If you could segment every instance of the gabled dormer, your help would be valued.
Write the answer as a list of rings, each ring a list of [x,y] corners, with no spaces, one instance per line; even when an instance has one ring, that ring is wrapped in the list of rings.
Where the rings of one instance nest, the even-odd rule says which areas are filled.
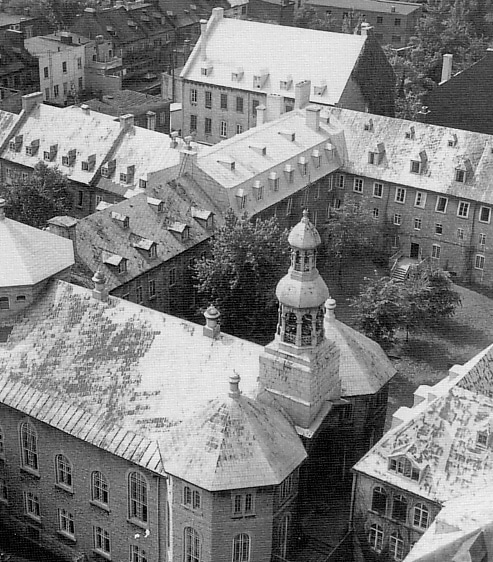
[[[152,240],[142,237],[136,235],[132,243],[132,247],[137,248],[135,249],[141,250],[147,254],[147,257],[152,259],[157,257],[157,243]]]
[[[200,225],[208,230],[213,229],[214,225],[214,213],[210,211],[202,209],[195,207],[191,207],[191,215]]]
[[[405,132],[405,138],[409,140],[414,140],[415,136],[415,130],[414,126],[410,126]]]
[[[162,200],[155,198],[147,197],[147,203],[154,209],[159,213],[163,212],[164,210],[164,203]]]
[[[131,184],[133,183],[134,179],[135,172],[135,168],[134,164],[129,166],[128,165],[125,172],[120,172],[120,178],[119,176],[120,183]]]
[[[185,223],[175,222],[168,226],[168,230],[178,237],[182,242],[189,240],[189,230],[190,230],[189,226]]]
[[[62,156],[62,165],[67,167],[71,167],[75,164],[76,158],[76,149],[71,149],[66,154]]]
[[[364,130],[369,132],[373,132],[374,128],[373,120],[370,117],[364,124]]]
[[[448,147],[453,147],[457,146],[458,140],[457,134],[453,133],[448,138],[448,139],[447,143]]]
[[[102,251],[102,260],[104,264],[109,265],[116,269],[117,272],[121,274],[127,272],[127,266],[128,260],[123,256],[105,251]]]
[[[116,160],[113,159],[105,163],[101,168],[101,176],[105,178],[111,178],[116,168]]]
[[[88,158],[81,163],[81,169],[85,171],[91,171],[95,168],[96,160],[96,156],[97,155],[93,154],[88,156]]]
[[[472,178],[473,172],[473,167],[470,158],[461,158],[458,164],[455,169],[455,181],[462,183],[466,183]]]
[[[56,157],[58,150],[58,146],[59,145],[55,144],[50,146],[49,150],[45,150],[43,153],[43,159],[46,161],[54,161]]]
[[[206,77],[210,76],[212,75],[213,67],[212,62],[208,60],[204,60],[202,61],[201,62],[201,76]]]
[[[111,218],[116,222],[123,228],[128,229],[130,225],[130,220],[129,216],[113,211],[111,213]]]
[[[425,150],[418,151],[418,153],[411,157],[410,164],[410,172],[416,174],[421,174],[425,172],[427,161],[427,154]]]
[[[376,165],[380,164],[384,156],[385,152],[385,147],[384,143],[378,143],[375,145],[371,146],[368,152],[368,163]]]
[[[264,68],[259,70],[254,73],[253,78],[253,88],[258,89],[259,89],[263,88],[269,76],[269,70]]]
[[[25,147],[26,155],[31,156],[35,156],[38,152],[40,144],[40,139],[36,139],[31,141],[32,142]]]
[[[388,470],[403,476],[404,477],[414,481],[419,482],[422,473],[423,467],[419,466],[414,460],[411,460],[410,455],[401,453],[397,453],[397,454],[389,456],[388,461]]]
[[[21,133],[20,135],[16,135],[14,138],[9,141],[9,149],[18,153],[21,149],[23,141],[23,136]]]

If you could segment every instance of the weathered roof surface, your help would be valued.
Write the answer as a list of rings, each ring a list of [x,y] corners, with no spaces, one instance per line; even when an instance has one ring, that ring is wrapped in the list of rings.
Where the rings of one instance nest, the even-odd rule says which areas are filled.
[[[345,397],[375,394],[397,373],[395,369],[385,353],[377,343],[345,324],[337,320],[334,315],[335,301],[331,299],[326,302],[326,313],[324,322],[325,338],[335,342],[340,351],[339,360],[339,376],[341,384],[341,396]]]
[[[15,135],[23,135],[23,141],[19,151],[12,150],[8,145],[1,156],[6,161],[33,168],[39,161],[43,161],[45,151],[50,151],[50,146],[57,145],[57,151],[53,160],[44,162],[50,166],[57,167],[72,180],[86,185],[92,180],[103,160],[117,139],[120,132],[120,124],[111,117],[97,112],[85,112],[80,107],[74,106],[63,108],[53,107],[45,104],[41,104],[32,110]],[[90,155],[95,155],[95,166],[90,170],[82,170],[82,161],[86,161]],[[31,156],[26,153],[25,147],[39,139],[39,148],[37,153]],[[64,166],[62,162],[63,156],[67,156],[70,150],[75,150],[75,159],[70,166]]]
[[[93,110],[115,116],[131,113],[135,115],[140,115],[150,110],[161,110],[166,107],[169,106],[170,102],[159,97],[131,90],[114,91],[111,95],[105,95],[102,100],[96,98],[83,102]]]
[[[45,55],[49,53],[54,53],[62,51],[69,51],[74,49],[83,47],[85,44],[90,42],[90,39],[80,36],[73,36],[73,43],[67,43],[62,41],[60,35],[56,34],[49,34],[51,35],[31,37],[25,40],[25,47],[32,55]]]
[[[0,270],[0,287],[10,287],[26,285],[33,285],[73,265],[74,261],[73,245],[71,241],[13,220],[4,217],[0,222],[0,251],[2,266]]]
[[[399,15],[406,15],[415,11],[421,9],[421,4],[398,1],[397,3],[389,0],[351,0],[350,4],[348,4],[347,0],[310,0],[306,3],[315,6],[332,7],[337,8],[352,9],[356,11],[385,13]]]
[[[323,108],[323,114],[344,130],[344,137],[333,138],[342,162],[342,170],[350,173],[427,191],[452,195],[458,197],[493,204],[492,178],[493,174],[493,136],[457,129],[448,128],[337,108]],[[410,161],[421,159],[420,152],[424,157],[424,172],[419,174],[411,172]],[[466,184],[456,180],[456,169],[471,165]],[[369,164],[368,152],[383,149],[382,161],[378,164]]]
[[[0,110],[0,146],[8,137],[13,127],[19,118],[18,114],[11,113],[6,111]]]
[[[262,348],[255,344],[224,334],[215,340],[203,335],[201,326],[110,296],[107,303],[98,301],[89,290],[60,281],[53,281],[36,303],[23,311],[14,326],[7,342],[0,347],[0,378],[4,384],[15,383],[29,386],[29,393],[15,407],[22,411],[30,405],[29,397],[34,391],[48,394],[53,402],[62,401],[99,418],[101,424],[136,433],[154,440],[196,410],[199,404],[227,393],[229,376],[234,370],[241,376],[243,392],[248,396],[254,396],[257,388],[258,358]],[[49,423],[55,412],[49,405],[33,414],[35,418]],[[118,444],[109,434],[105,446],[110,450]],[[64,431],[73,432],[68,424]]]
[[[190,418],[169,432],[169,436],[160,442],[160,447],[166,459],[165,464],[167,471],[189,482],[211,491],[273,485],[279,484],[307,457],[306,452],[292,424],[278,410],[241,395],[237,397],[228,396],[212,400],[204,407],[192,414]]]
[[[211,237],[214,231],[206,229],[204,223],[192,217],[192,202],[183,191],[179,192],[167,184],[161,191],[163,200],[148,200],[147,194],[139,194],[127,200],[104,209],[78,221],[76,229],[78,259],[94,273],[100,266],[106,278],[108,291],[113,289],[173,258]],[[101,264],[102,252],[118,255],[127,259],[127,271],[119,273],[117,268]],[[177,219],[189,226],[189,237],[184,241],[168,229],[169,223]],[[151,257],[139,248],[143,239],[156,243],[156,257]],[[111,217],[115,212],[129,217],[129,227],[125,229],[122,223]],[[219,225],[223,222],[219,212],[214,223]],[[162,205],[162,212],[155,203],[160,201]],[[216,207],[207,210],[216,213]]]
[[[212,65],[213,69],[210,76],[203,76],[201,72],[202,61],[200,52],[202,36],[199,40],[180,75],[184,79],[247,91],[278,94],[290,98],[294,98],[294,85],[303,80],[311,80],[312,92],[309,100],[315,103],[336,104],[340,99],[361,54],[366,40],[365,36],[320,31],[227,18],[210,18],[207,30],[207,59]],[[265,80],[261,88],[254,87],[254,75],[266,74]],[[232,75],[240,65],[244,71],[241,81],[232,81]],[[293,79],[290,89],[281,89],[280,82],[286,80],[289,75]],[[322,95],[315,94],[313,88],[324,85],[325,89]]]

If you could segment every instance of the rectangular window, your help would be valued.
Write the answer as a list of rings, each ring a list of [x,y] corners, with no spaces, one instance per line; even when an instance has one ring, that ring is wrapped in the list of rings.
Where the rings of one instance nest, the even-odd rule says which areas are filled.
[[[457,212],[457,216],[463,218],[468,218],[470,203],[464,201],[460,201],[459,204]]]
[[[457,237],[459,240],[463,240],[464,238],[464,229],[460,228],[458,228],[457,231]]]
[[[197,115],[192,115],[194,114],[190,115],[190,132],[196,131],[197,129]]]
[[[154,279],[150,279],[148,283],[149,287],[149,292],[150,298],[152,298],[156,296],[156,282]]]
[[[336,177],[336,187],[342,189],[344,189],[345,185],[345,175],[343,174],[337,174]]]
[[[484,255],[478,254],[475,257],[475,268],[481,270],[483,270],[484,269],[485,257]]]
[[[221,121],[220,126],[220,137],[226,138],[227,136],[227,122],[225,121]]]
[[[207,117],[205,119],[205,134],[208,135],[212,134],[212,119]]]
[[[292,198],[290,198],[287,200],[286,215],[288,216],[292,214],[293,201]]]
[[[252,109],[253,117],[256,118],[257,112],[257,108],[260,103],[260,101],[258,100],[252,100]]]
[[[485,246],[486,242],[486,235],[484,233],[480,233],[479,236],[478,242],[480,246]]]
[[[59,95],[59,85],[54,85],[54,97],[58,97]]]
[[[395,202],[401,203],[403,204],[405,203],[406,195],[406,190],[407,189],[398,187],[396,190],[395,197]]]
[[[143,290],[142,286],[138,286],[136,290],[137,294],[137,301],[138,303],[142,303],[143,301]]]
[[[263,185],[257,185],[259,186],[255,187],[256,195],[256,200],[259,201],[263,199]]]
[[[83,79],[84,78],[80,77],[78,79],[78,86],[79,90],[82,90],[83,88]]]
[[[375,182],[373,185],[373,196],[375,197],[382,198],[383,194],[383,184],[379,182]]]
[[[254,503],[255,493],[244,493],[240,494],[232,494],[232,513],[234,517],[254,515],[255,510],[254,507]]]
[[[393,221],[394,225],[401,225],[402,221],[402,215],[400,214],[394,214]]]
[[[448,202],[448,197],[438,196],[435,209],[436,212],[445,213],[446,213],[447,206]]]
[[[63,93],[65,96],[68,92],[68,84],[69,83],[65,82],[63,84]]]
[[[236,111],[239,113],[243,113],[244,107],[244,101],[242,97],[236,97]]]
[[[318,200],[320,197],[320,185],[319,183],[313,187],[313,198],[314,200]]]
[[[223,109],[227,109],[228,107],[228,98],[227,94],[222,94],[224,93],[220,94],[220,108]]]
[[[372,212],[372,216],[374,219],[378,219],[379,215],[379,209],[377,208],[373,208]]]
[[[77,59],[77,68],[80,69],[82,68],[82,59],[83,58],[79,57]]]
[[[84,195],[83,191],[78,191],[77,200],[77,205],[78,207],[82,207],[83,205],[83,201]]]
[[[48,67],[44,67],[44,78],[49,78],[49,71]]]
[[[411,160],[410,169],[411,173],[418,174],[420,174],[421,168],[421,162],[417,160]]]
[[[63,73],[67,73],[67,62],[63,61],[65,62],[62,62],[62,71]]]
[[[25,507],[27,515],[36,519],[40,519],[40,505],[39,496],[38,496],[32,492],[25,492]]]
[[[45,98],[47,101],[50,97],[50,88],[48,87],[49,88],[45,88]]]
[[[58,509],[59,526],[59,530],[64,534],[69,536],[73,539],[75,536],[75,531],[74,518],[73,514],[64,509]]]
[[[192,105],[196,105],[197,104],[198,94],[197,90],[195,89],[191,89],[190,92],[190,102]]]
[[[176,283],[176,268],[172,268],[169,272],[169,286],[174,286]]]
[[[431,257],[435,259],[440,259],[441,249],[440,245],[436,244],[433,244],[432,247],[432,255]]]
[[[422,223],[422,219],[420,218],[415,218],[414,221],[414,229],[417,230],[421,230]]]
[[[210,91],[205,91],[205,108],[211,109],[212,107],[212,92]]]
[[[415,201],[414,205],[417,207],[421,208],[425,208],[426,201],[427,195],[426,193],[419,191],[417,191],[415,197]]]
[[[236,134],[240,134],[243,133],[243,125],[241,124],[236,124]]]
[[[383,24],[383,17],[381,16],[377,16],[377,18],[376,23],[379,24]]]
[[[460,169],[456,169],[455,177],[455,181],[463,183],[467,182],[466,181],[466,177],[467,175],[465,170]]]
[[[443,233],[443,227],[442,223],[436,223],[435,226],[435,234],[440,235],[444,234]]]
[[[491,210],[489,207],[485,207],[481,206],[479,216],[479,221],[482,222],[486,223],[490,223],[491,214]]]
[[[363,178],[354,178],[353,183],[353,191],[359,193],[363,193]]]
[[[394,22],[394,26],[400,27],[401,25],[401,19],[399,18],[395,18]]]
[[[94,542],[94,549],[108,555],[111,553],[110,542],[110,536],[108,531],[98,526],[93,526]]]

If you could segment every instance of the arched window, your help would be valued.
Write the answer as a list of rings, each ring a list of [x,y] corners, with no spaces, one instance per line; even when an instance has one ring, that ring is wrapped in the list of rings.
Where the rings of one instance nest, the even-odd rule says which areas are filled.
[[[37,434],[33,425],[29,422],[25,422],[21,424],[20,430],[22,457],[22,466],[32,468],[30,469],[38,470]]]
[[[283,518],[281,522],[280,529],[279,538],[280,554],[281,558],[286,559],[288,552],[289,533],[291,518],[291,516],[288,512]]]
[[[285,341],[289,343],[296,343],[297,321],[296,313],[290,312],[286,314],[285,335]]]
[[[184,562],[201,562],[201,542],[200,537],[198,533],[194,528],[190,527],[185,527],[184,532]]]
[[[429,511],[426,505],[422,504],[423,503],[419,503],[414,507],[413,522],[414,526],[425,529],[428,527],[429,521]]]
[[[378,552],[381,552],[383,545],[383,528],[376,524],[373,524],[370,528],[368,537],[369,543],[372,549]]]
[[[391,534],[389,541],[389,547],[390,553],[396,561],[401,561],[404,556],[404,542],[400,534],[396,531]]]
[[[396,520],[405,522],[407,519],[407,500],[403,495],[398,495],[394,497],[392,507],[392,518]]]
[[[243,533],[235,536],[233,540],[233,553],[232,562],[249,562],[250,558],[250,537],[247,533]]]
[[[72,488],[72,464],[66,456],[60,454],[55,456],[56,483],[60,485],[67,488]]]
[[[93,471],[91,477],[91,486],[92,500],[100,503],[108,506],[109,500],[109,487],[108,482],[105,476],[102,472],[98,471]]]
[[[148,522],[147,483],[146,479],[138,472],[132,472],[129,476],[129,514],[130,518],[134,518],[143,522]]]
[[[373,490],[372,499],[372,510],[384,515],[386,514],[387,500],[387,495],[385,491],[382,487],[377,487]]]

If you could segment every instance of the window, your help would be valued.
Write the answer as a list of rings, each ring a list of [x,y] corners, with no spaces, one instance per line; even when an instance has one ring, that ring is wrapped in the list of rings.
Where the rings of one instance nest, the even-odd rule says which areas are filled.
[[[25,492],[25,506],[26,514],[34,518],[39,520],[41,516],[40,515],[40,504],[39,497],[32,492]]]
[[[241,124],[236,124],[236,134],[240,134],[243,133],[243,125]]]
[[[169,286],[174,286],[176,283],[176,268],[172,268],[169,272]]]
[[[378,219],[379,215],[379,209],[377,208],[373,208],[372,212],[372,216],[374,219]]]
[[[314,186],[313,187],[313,198],[314,200],[318,200],[320,197],[320,184],[318,183]]]
[[[440,259],[441,249],[440,245],[436,244],[433,244],[432,247],[432,255],[431,257],[435,259]]]
[[[59,509],[58,511],[59,527],[59,531],[64,534],[67,535],[71,538],[75,538],[75,531],[74,518],[73,514],[64,509]]]
[[[415,201],[414,205],[417,207],[421,208],[425,208],[426,201],[427,195],[426,193],[419,191],[417,191],[415,197]]]
[[[417,230],[421,230],[422,223],[422,219],[420,218],[415,218],[414,221],[414,229]]]
[[[263,185],[259,184],[259,185],[255,187],[256,195],[256,200],[259,201],[263,199]]]
[[[293,202],[292,198],[287,199],[286,214],[288,216],[292,214]]]
[[[373,196],[375,197],[382,198],[383,194],[383,184],[379,182],[375,182],[373,185]]]
[[[443,227],[442,223],[436,223],[435,226],[435,234],[440,235],[444,234],[443,233]]]
[[[110,541],[110,536],[108,531],[98,526],[94,526],[93,528],[94,546],[95,550],[96,550],[107,555],[111,554]]]
[[[395,197],[395,202],[404,204],[405,203],[406,195],[406,190],[407,189],[398,187],[396,190]]]
[[[353,191],[359,193],[363,193],[363,179],[361,178],[354,178],[353,183]]]
[[[207,117],[205,119],[205,134],[208,135],[212,134],[212,119]]]
[[[241,113],[243,113],[244,107],[244,101],[242,97],[236,97],[236,112]]]
[[[479,270],[483,270],[484,268],[485,260],[485,256],[480,254],[476,254],[475,259],[475,268]]]
[[[54,97],[58,97],[59,95],[59,85],[54,85]]]
[[[446,213],[447,206],[448,202],[448,198],[440,196],[437,199],[435,210],[436,212],[445,213]]]
[[[402,538],[400,534],[396,531],[391,534],[389,540],[389,547],[390,553],[396,561],[400,561],[403,559],[404,549],[404,543]]]
[[[233,494],[232,497],[232,515],[236,517],[241,517],[253,515],[255,514],[254,497],[255,499],[254,492],[249,493]]]
[[[63,73],[67,73],[67,62],[65,61],[63,62],[62,63],[62,71]]]
[[[60,454],[55,457],[56,473],[56,483],[61,486],[65,488],[72,488],[72,467],[71,463],[67,457]]]
[[[405,497],[401,495],[397,495],[393,497],[392,510],[392,518],[396,520],[405,522],[407,518],[407,501]]]
[[[0,297],[0,310],[9,310],[10,306],[8,297]]]
[[[389,460],[389,470],[394,471],[405,476],[406,477],[416,481],[420,480],[419,479],[419,469],[415,468],[409,460],[409,459],[403,457],[399,458],[393,458]]]
[[[22,465],[31,469],[38,470],[37,436],[36,430],[32,424],[28,422],[22,423],[20,432],[21,436],[22,461]]]
[[[421,168],[421,162],[417,160],[411,160],[410,169],[411,173],[418,174],[420,174]]]
[[[280,484],[279,491],[279,498],[280,502],[284,501],[293,495],[295,487],[294,486],[294,474],[292,473]]]
[[[154,279],[150,279],[149,282],[149,292],[150,298],[152,298],[156,296],[156,282]]]
[[[370,528],[368,540],[371,548],[377,552],[381,552],[383,545],[383,529],[379,525],[373,524]]]
[[[250,538],[248,534],[244,533],[235,536],[233,540],[233,553],[232,562],[249,562],[250,558]]]
[[[185,527],[184,532],[184,562],[201,562],[201,542],[200,537],[197,531],[191,527]]]
[[[205,91],[205,108],[211,109],[212,107],[212,92],[210,91]]]
[[[377,18],[376,23],[379,24],[383,24],[383,17],[381,16],[377,16]]]
[[[484,449],[487,447],[488,443],[488,433],[485,431],[478,431],[477,433],[476,440],[476,444],[479,448]]]
[[[401,19],[399,18],[395,18],[394,22],[394,26],[399,27],[400,27],[401,23]]]
[[[130,548],[130,562],[148,562],[147,556],[145,550],[144,550],[140,547],[135,545],[131,545]]]
[[[220,136],[224,138],[227,137],[227,122],[225,121],[221,121],[220,124]]]
[[[470,203],[464,201],[460,201],[459,204],[457,212],[457,216],[463,218],[468,218]]]
[[[109,487],[108,482],[104,474],[98,471],[94,471],[91,476],[91,480],[92,500],[105,505],[108,505],[109,501]]]
[[[481,246],[485,246],[486,242],[486,235],[484,233],[480,233],[479,236],[478,240],[478,244]]]
[[[429,511],[427,507],[423,503],[419,503],[414,507],[413,518],[413,525],[419,528],[425,529],[428,527],[429,517]]]
[[[228,98],[227,94],[222,94],[224,93],[220,94],[220,108],[223,109],[227,109],[228,107]]]
[[[79,57],[77,59],[77,68],[80,69],[82,68],[82,59],[83,58]]]
[[[118,272],[121,273],[125,273],[127,270],[127,261],[125,258],[121,260],[118,266]]]
[[[342,189],[344,189],[345,185],[345,175],[343,174],[337,174],[336,177],[336,187]]]
[[[402,224],[402,215],[400,214],[394,214],[393,220],[393,224],[398,226]]]
[[[387,495],[385,491],[382,487],[378,487],[373,490],[372,499],[372,510],[384,515],[386,514],[387,502]]]
[[[142,286],[138,286],[136,290],[137,298],[137,303],[142,303],[143,301],[143,290]]]
[[[489,207],[485,207],[481,206],[479,216],[479,221],[481,222],[488,223],[490,222],[491,214],[491,210]]]
[[[49,71],[48,67],[44,67],[44,78],[49,78]]]
[[[299,162],[300,175],[302,176],[306,176],[307,174],[307,163],[302,157]]]
[[[63,94],[66,95],[68,91],[68,84],[69,83],[65,82],[63,84]]]
[[[190,131],[192,132],[197,130],[197,115],[190,114]]]
[[[78,89],[81,90],[83,89],[83,79],[84,78],[80,77],[78,79]]]
[[[193,489],[189,486],[184,486],[183,491],[183,505],[191,509],[197,510],[201,508],[201,496],[200,491]]]
[[[8,490],[7,485],[5,479],[1,478],[3,479],[0,479],[0,502],[8,503]]]
[[[252,100],[252,108],[253,116],[256,117],[257,113],[257,107],[259,106],[260,102],[259,100]]]
[[[455,181],[463,183],[467,182],[466,181],[466,171],[461,169],[456,169],[455,174]]]
[[[129,517],[143,522],[147,522],[148,518],[147,493],[147,482],[141,474],[137,472],[132,472],[129,476]]]
[[[196,105],[197,104],[198,94],[197,90],[195,89],[191,89],[190,92],[190,102],[192,105]]]
[[[459,240],[463,240],[464,238],[464,229],[460,228],[458,228],[457,231],[457,237]]]

